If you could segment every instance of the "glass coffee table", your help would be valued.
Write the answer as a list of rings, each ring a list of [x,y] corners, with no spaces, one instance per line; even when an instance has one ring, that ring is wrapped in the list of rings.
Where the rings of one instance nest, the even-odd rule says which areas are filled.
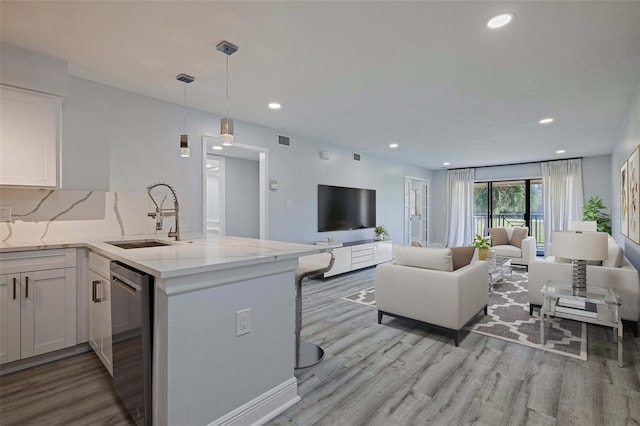
[[[623,368],[623,326],[619,315],[620,299],[614,289],[603,287],[588,285],[586,289],[574,290],[570,283],[554,281],[548,281],[541,290],[543,297],[543,304],[540,310],[541,321],[540,326],[540,344],[545,345],[545,338],[544,334],[546,321],[552,316],[605,326],[613,328],[613,340],[618,346],[618,366]]]
[[[494,285],[502,280],[508,275],[511,277],[512,273],[512,267],[511,263],[512,259],[509,257],[496,255],[494,251],[490,251],[487,257],[486,261],[488,262],[489,270],[489,289],[491,293]]]

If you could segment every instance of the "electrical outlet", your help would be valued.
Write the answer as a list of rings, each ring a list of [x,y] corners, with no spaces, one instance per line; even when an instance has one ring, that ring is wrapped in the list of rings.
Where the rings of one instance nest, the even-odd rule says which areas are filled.
[[[289,209],[293,209],[293,200],[286,200],[286,208]]]
[[[4,207],[0,207],[0,222],[10,222],[11,220],[11,207],[9,206],[2,206]]]
[[[249,333],[251,328],[250,313],[250,309],[249,308],[236,312],[236,335],[239,336]]]

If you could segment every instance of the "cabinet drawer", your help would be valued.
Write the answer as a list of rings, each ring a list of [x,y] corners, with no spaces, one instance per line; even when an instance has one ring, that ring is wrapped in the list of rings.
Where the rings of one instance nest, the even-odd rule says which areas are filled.
[[[372,249],[364,251],[352,252],[352,263],[359,263],[367,261],[372,261],[373,263],[374,256],[374,252],[373,247]]]
[[[374,247],[374,243],[366,243],[368,244],[364,244],[356,245],[352,246],[352,254],[355,255],[360,252],[373,252]]]
[[[352,261],[355,261],[354,262],[366,259],[373,259],[374,255],[374,251],[373,250],[370,250],[366,251],[352,252]]]
[[[356,262],[352,262],[352,270],[353,270],[359,269],[375,265],[374,264],[374,262],[373,257]]]
[[[19,273],[26,271],[33,271],[53,269],[75,267],[76,265],[76,249],[53,249],[49,250],[28,251],[20,252],[10,252],[0,254],[0,260],[3,274]]]
[[[100,275],[104,278],[110,278],[110,264],[111,260],[94,252],[90,251],[89,254],[89,269],[92,270]]]

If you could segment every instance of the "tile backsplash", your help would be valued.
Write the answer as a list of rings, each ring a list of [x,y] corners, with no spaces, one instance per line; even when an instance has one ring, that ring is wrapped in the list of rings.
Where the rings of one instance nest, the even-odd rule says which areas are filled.
[[[164,236],[174,224],[174,217],[164,218],[164,230],[155,231],[155,220],[146,215],[155,209],[146,192],[105,192],[23,189],[13,189],[1,188],[0,193],[0,206],[11,207],[12,222],[0,222],[0,242],[52,241],[65,240],[82,237],[130,235],[156,233]],[[185,221],[188,216],[188,210],[184,200],[180,200],[181,229],[189,229]],[[164,204],[160,207],[173,208],[171,196],[163,197],[161,193],[157,201]]]

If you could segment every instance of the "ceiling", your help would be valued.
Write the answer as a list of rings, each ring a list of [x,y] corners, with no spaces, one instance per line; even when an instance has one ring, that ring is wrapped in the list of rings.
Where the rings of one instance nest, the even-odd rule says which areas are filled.
[[[611,153],[622,131],[640,76],[640,1],[533,1],[491,2],[487,1],[263,2],[225,2],[203,1],[126,2],[1,1],[1,41],[69,60],[71,74],[182,105],[183,87],[174,77],[182,71],[197,78],[189,87],[188,106],[221,114],[225,111],[225,56],[214,48],[224,38],[239,46],[239,51],[230,57],[230,117],[263,125],[293,137],[300,136],[367,154],[437,169],[447,160],[454,167],[500,164]],[[485,24],[489,18],[503,12],[516,13],[511,25],[490,31]],[[284,106],[277,112],[266,108],[269,101],[278,101]],[[537,122],[548,115],[556,122],[543,126]],[[387,147],[392,141],[401,145],[394,151]]]

